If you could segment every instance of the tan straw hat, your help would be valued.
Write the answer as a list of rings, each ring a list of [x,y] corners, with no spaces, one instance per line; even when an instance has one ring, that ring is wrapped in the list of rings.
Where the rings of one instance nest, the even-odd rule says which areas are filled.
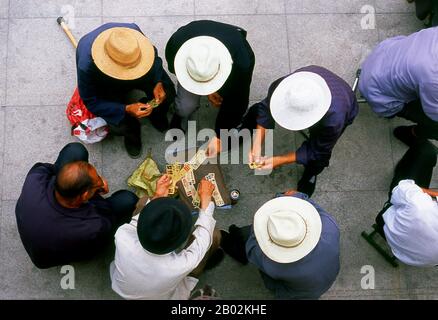
[[[208,36],[198,36],[188,40],[181,46],[176,55],[174,61],[175,71],[178,81],[185,90],[198,95],[208,95],[217,91],[223,86],[231,72],[233,63],[231,55],[225,45],[216,38]]]
[[[280,197],[271,200],[264,204],[256,213],[254,217],[254,231],[258,244],[265,255],[272,260],[281,263],[291,263],[300,260],[311,252],[319,242],[322,226],[320,215],[313,205],[306,201],[295,197]]]
[[[111,77],[122,80],[133,80],[142,77],[149,71],[153,64],[155,56],[153,45],[141,32],[130,28],[120,27],[115,27],[106,30],[99,34],[92,44],[92,56],[95,64],[102,72]]]
[[[325,80],[319,75],[313,72],[301,71],[293,74],[283,79],[274,91],[271,98],[270,103],[271,114],[276,122],[281,126],[289,130],[300,130],[308,128],[318,122],[327,112],[331,104],[332,98],[331,92]]]

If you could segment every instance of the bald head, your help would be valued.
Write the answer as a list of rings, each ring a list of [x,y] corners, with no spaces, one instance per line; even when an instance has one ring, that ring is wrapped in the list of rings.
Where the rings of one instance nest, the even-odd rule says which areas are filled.
[[[58,174],[56,178],[55,186],[55,190],[64,198],[73,199],[81,195],[93,187],[93,178],[92,176],[95,170],[93,166],[88,163],[84,161],[75,161],[67,164],[62,167]]]

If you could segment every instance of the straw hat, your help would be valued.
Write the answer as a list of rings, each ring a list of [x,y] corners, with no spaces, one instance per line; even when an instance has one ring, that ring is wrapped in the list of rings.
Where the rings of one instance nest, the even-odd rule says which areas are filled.
[[[181,46],[176,55],[174,60],[175,72],[179,83],[189,92],[199,95],[208,95],[217,91],[223,86],[231,72],[233,63],[231,55],[225,45],[214,37],[206,36],[198,36],[188,40]]]
[[[321,219],[317,210],[308,201],[293,197],[279,197],[271,200],[264,204],[256,213],[254,219],[254,231],[258,244],[265,255],[272,260],[281,263],[291,263],[300,260],[312,251],[316,246],[320,238],[322,227]]]
[[[270,105],[271,113],[275,121],[281,126],[290,130],[300,130],[308,128],[319,121],[327,112],[331,104],[332,99],[331,92],[325,80],[319,74],[304,71],[295,73],[283,79],[274,91],[270,100]]]
[[[95,64],[102,72],[111,77],[122,80],[131,80],[139,78],[146,74],[153,65],[155,54],[153,46],[149,40],[140,32],[131,28],[119,27],[115,27],[106,30],[99,34],[92,44],[92,56]]]

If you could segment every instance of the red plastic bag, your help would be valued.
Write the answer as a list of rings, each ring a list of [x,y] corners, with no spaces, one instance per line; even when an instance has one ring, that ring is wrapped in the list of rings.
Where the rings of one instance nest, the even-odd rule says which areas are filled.
[[[78,88],[76,88],[72,97],[70,101],[67,106],[66,113],[68,119],[72,125],[71,134],[75,136],[79,139],[85,143],[93,143],[98,142],[104,139],[107,135],[109,131],[107,124],[104,119],[97,117],[87,109],[81,98],[79,94]]]

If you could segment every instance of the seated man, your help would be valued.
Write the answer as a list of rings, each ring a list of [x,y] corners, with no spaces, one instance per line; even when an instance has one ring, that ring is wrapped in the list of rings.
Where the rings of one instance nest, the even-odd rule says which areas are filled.
[[[178,29],[169,40],[166,46],[166,55],[169,71],[175,74],[178,80],[177,95],[175,102],[176,113],[172,122],[172,127],[180,127],[185,130],[190,116],[200,105],[200,96],[208,96],[211,105],[219,109],[215,127],[217,137],[211,140],[207,152],[208,156],[212,157],[221,151],[220,129],[229,129],[236,128],[240,123],[243,115],[248,107],[250,88],[255,61],[255,56],[246,38],[246,31],[238,27],[210,20],[202,20],[192,22]]]
[[[411,146],[396,167],[394,177],[391,183],[389,199],[376,219],[379,233],[384,237],[391,248],[394,255],[402,262],[409,265],[426,267],[438,265],[438,248],[436,244],[438,240],[438,202],[431,197],[438,197],[438,191],[428,189],[431,181],[432,173],[437,161],[437,150],[429,141],[424,140]]]
[[[269,88],[267,97],[250,108],[244,118],[242,128],[258,129],[249,156],[249,161],[259,163],[259,170],[268,169],[274,169],[280,166],[297,162],[305,167],[303,175],[299,181],[297,190],[311,196],[315,189],[317,175],[322,172],[324,168],[328,166],[333,148],[347,126],[351,124],[358,113],[358,106],[356,98],[350,86],[342,79],[327,69],[317,66],[308,66],[297,70],[290,75],[281,78],[273,82]],[[266,158],[261,158],[261,146],[264,140],[266,129],[274,129],[276,123],[289,130],[297,131],[309,128],[310,139],[304,142],[298,150],[282,155]]]
[[[438,51],[438,28],[430,28],[412,34],[408,36],[398,36],[385,40],[379,44],[367,58],[362,65],[361,77],[359,83],[359,89],[375,113],[382,117],[391,118],[396,116],[402,117],[417,124],[409,126],[400,126],[394,129],[394,136],[409,146],[419,139],[438,139],[438,79],[436,75],[438,71],[438,67],[435,62]]]
[[[76,55],[77,71],[79,93],[89,111],[106,120],[112,133],[124,136],[126,149],[131,157],[139,157],[141,152],[141,133],[139,119],[147,116],[157,130],[164,131],[168,129],[167,111],[174,98],[175,92],[174,85],[162,66],[162,60],[158,55],[157,50],[143,34],[136,24],[120,23],[107,23],[94,30],[83,37],[79,41]],[[145,103],[153,99],[160,105],[154,109],[152,105]],[[133,97],[134,92],[141,92],[142,97]],[[133,99],[142,102],[131,103]]]
[[[248,260],[259,269],[266,287],[275,294],[276,299],[317,299],[332,286],[340,270],[340,236],[339,229],[334,219],[304,194],[291,190],[267,202],[255,213],[253,225],[241,228],[230,226],[230,234],[222,231],[222,248],[233,257],[244,263]]]
[[[111,196],[105,199],[101,195],[109,192],[106,180],[99,176],[94,167],[88,163],[88,152],[80,143],[70,143],[62,149],[55,164],[43,163],[38,163],[34,165],[27,175],[22,191],[16,206],[16,215],[18,230],[23,244],[33,263],[39,268],[47,268],[91,258],[101,252],[106,246],[110,244],[118,227],[131,219],[138,199],[136,195],[126,190],[117,191]]]
[[[197,278],[204,269],[220,262],[223,257],[223,251],[218,249],[220,241],[220,233],[215,227],[216,220],[213,218],[214,204],[211,200],[214,186],[206,180],[200,181],[199,193],[201,201],[201,208],[198,219],[193,226],[191,211],[182,201],[167,197],[171,179],[165,174],[157,182],[156,194],[141,210],[140,214],[133,217],[131,222],[120,227],[115,236],[116,248],[115,259],[111,265],[110,270],[113,290],[125,299],[174,299],[187,300],[198,282]]]

